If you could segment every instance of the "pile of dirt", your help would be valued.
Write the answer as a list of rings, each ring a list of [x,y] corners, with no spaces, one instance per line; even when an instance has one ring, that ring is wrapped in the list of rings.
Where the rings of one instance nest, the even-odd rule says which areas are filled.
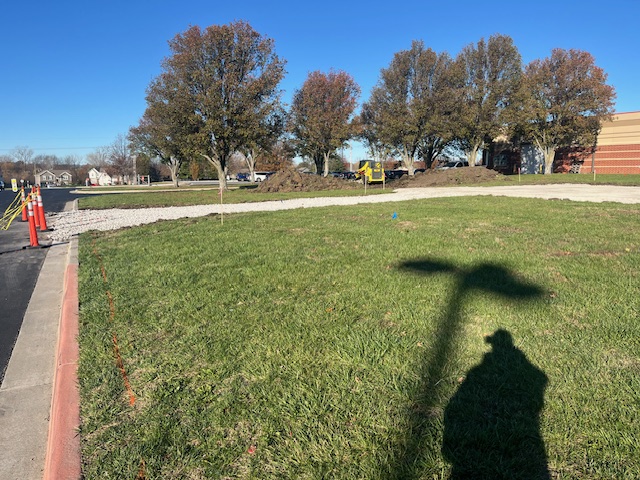
[[[264,181],[257,187],[255,191],[262,192],[305,192],[331,190],[337,190],[361,188],[361,184],[343,179],[330,176],[325,178],[320,175],[301,173],[294,169],[285,169],[277,172]]]
[[[413,178],[406,175],[396,180],[387,180],[387,187],[394,188],[413,188],[439,186],[479,184],[486,182],[506,179],[503,175],[493,170],[488,169],[482,166],[471,167],[443,170],[428,170],[424,172],[417,173]],[[255,191],[260,192],[303,192],[362,188],[363,183],[330,176],[325,178],[320,175],[301,173],[292,168],[279,171],[272,175],[265,181],[261,182]],[[382,185],[371,185],[371,188],[378,188]]]
[[[406,175],[397,180],[389,181],[388,185],[393,188],[406,188],[459,185],[477,184],[492,181],[505,179],[505,177],[497,171],[488,169],[483,166],[477,166],[473,167],[468,167],[443,170],[428,170],[424,172],[416,173],[413,178],[406,176]]]

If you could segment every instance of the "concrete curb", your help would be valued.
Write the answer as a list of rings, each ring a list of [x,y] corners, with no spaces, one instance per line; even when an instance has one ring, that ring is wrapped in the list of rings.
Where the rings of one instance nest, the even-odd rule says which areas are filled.
[[[77,338],[79,332],[78,315],[78,277],[77,238],[72,238],[70,243],[64,281],[64,290],[62,302],[53,389],[45,465],[43,478],[47,480],[68,479],[81,479],[81,461],[80,438],[78,432],[80,424],[80,401],[77,377],[79,350]]]

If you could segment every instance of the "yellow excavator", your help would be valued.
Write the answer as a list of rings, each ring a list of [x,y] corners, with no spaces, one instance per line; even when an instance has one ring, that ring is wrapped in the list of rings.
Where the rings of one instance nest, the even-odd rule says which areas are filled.
[[[356,173],[356,180],[362,179],[363,183],[371,184],[372,183],[381,183],[385,181],[385,176],[384,169],[380,161],[368,160],[360,160],[358,169]]]

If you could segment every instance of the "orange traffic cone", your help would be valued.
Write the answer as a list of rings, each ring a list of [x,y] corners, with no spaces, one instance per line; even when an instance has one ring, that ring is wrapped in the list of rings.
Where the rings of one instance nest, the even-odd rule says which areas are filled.
[[[30,247],[39,247],[37,232],[35,222],[33,206],[32,199],[32,194],[30,194],[28,198],[28,217],[29,225],[30,243]]]
[[[34,215],[35,226],[38,227],[40,226],[40,221],[37,202],[37,187],[34,185],[31,190],[30,197],[31,195],[31,201]]]
[[[21,192],[22,212],[22,221],[24,222],[28,221],[27,210],[26,196],[25,195],[24,186],[21,187]]]
[[[48,229],[46,222],[45,214],[42,197],[41,192],[41,188],[39,187],[38,186],[37,193],[38,210],[39,216],[39,223],[40,231],[47,231]]]

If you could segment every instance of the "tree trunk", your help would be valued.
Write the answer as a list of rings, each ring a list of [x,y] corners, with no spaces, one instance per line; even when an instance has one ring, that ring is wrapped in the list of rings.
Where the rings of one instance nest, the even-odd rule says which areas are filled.
[[[221,160],[217,158],[211,157],[207,155],[203,155],[217,170],[220,188],[222,190],[227,190],[226,171],[226,161],[224,167]]]
[[[329,173],[329,162],[330,152],[325,152],[323,155],[323,177],[327,177]]]
[[[255,168],[256,162],[255,157],[256,159],[255,153],[252,149],[248,156],[247,155],[243,155],[245,159],[247,166],[249,170],[250,177],[252,181],[255,181]]]
[[[223,168],[221,165],[216,167],[217,169],[219,180],[219,185],[221,190],[227,190],[226,165]]]
[[[467,160],[470,167],[474,167],[475,166],[478,153],[481,147],[481,144],[474,144],[471,149],[467,152]]]
[[[414,160],[413,156],[409,155],[408,151],[407,151],[406,147],[403,147],[402,163],[403,167],[407,169],[409,177],[410,176],[415,176]]]
[[[173,156],[171,156],[168,164],[174,188],[179,188],[178,171],[180,166],[180,162]]]
[[[425,155],[423,155],[423,160],[425,164],[425,168],[429,171],[432,167],[434,162],[434,158],[436,155],[436,149],[432,146],[430,145],[426,150]]]
[[[313,159],[316,169],[316,174],[321,175],[322,175],[323,169],[323,156],[318,154],[314,154]]]
[[[547,147],[543,150],[545,167],[544,165],[544,173],[545,175],[553,173],[553,166],[555,155],[555,149],[552,147]]]

